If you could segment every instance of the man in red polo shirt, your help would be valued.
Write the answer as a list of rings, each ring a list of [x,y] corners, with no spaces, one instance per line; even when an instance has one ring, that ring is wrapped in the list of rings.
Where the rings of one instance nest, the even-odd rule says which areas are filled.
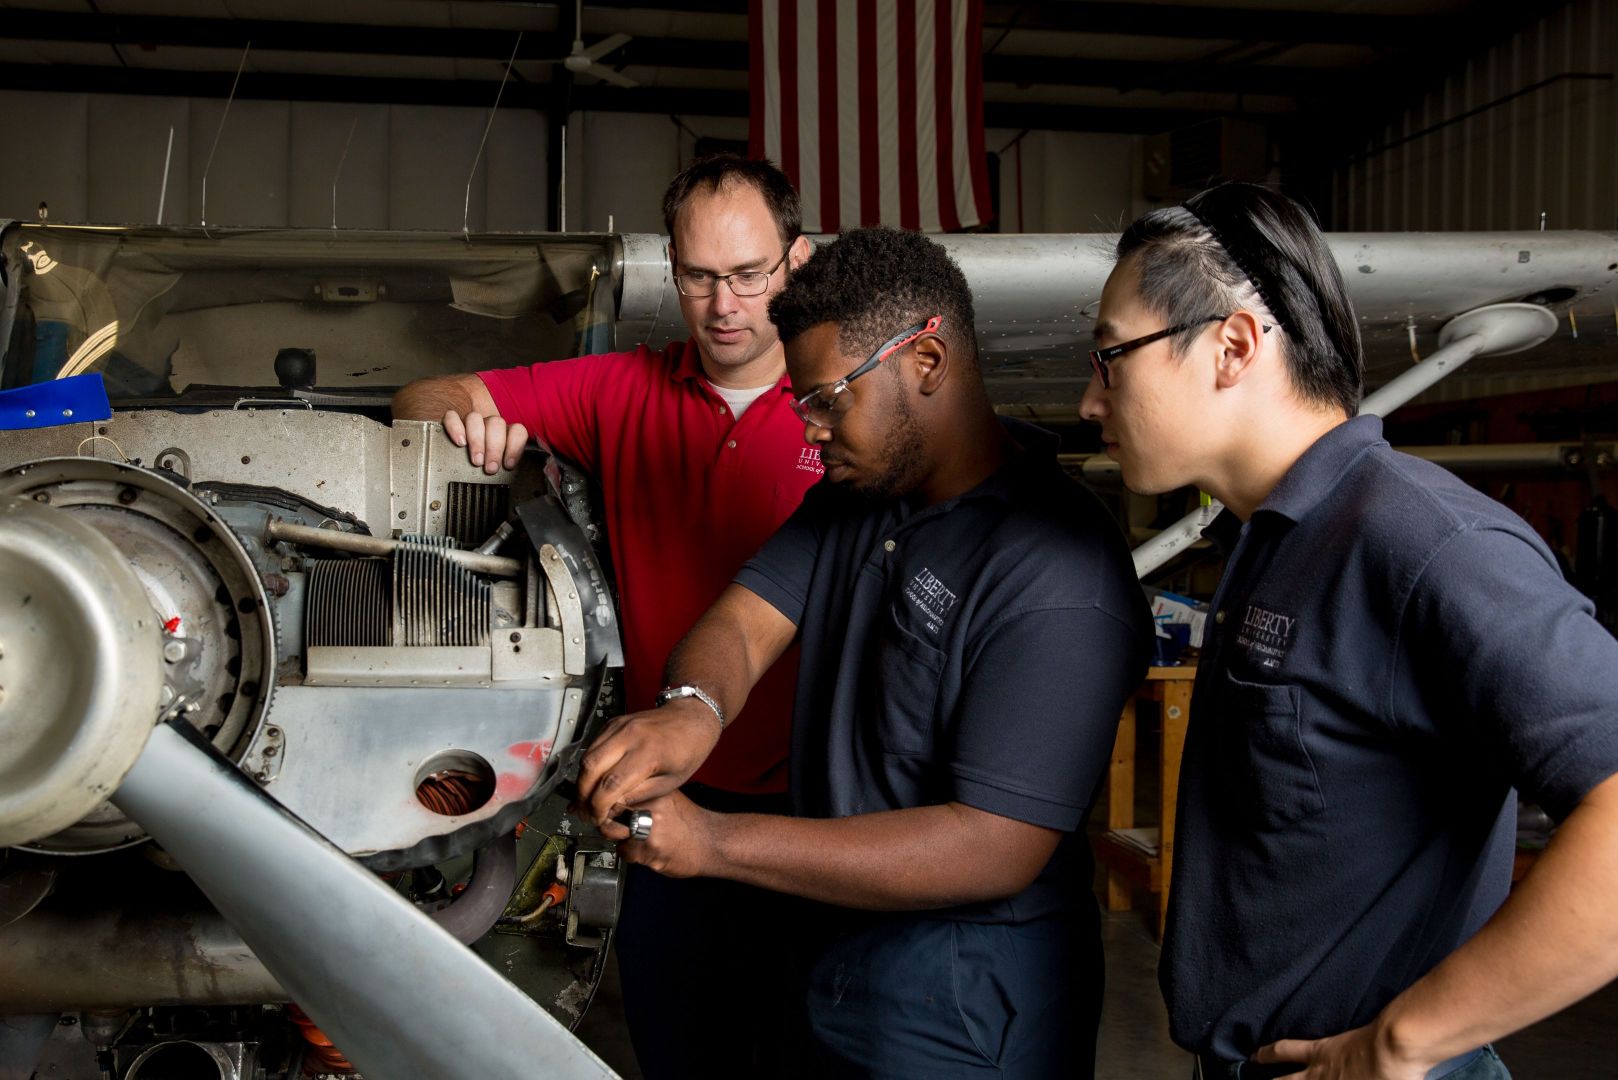
[[[515,466],[530,434],[581,466],[599,481],[621,603],[627,712],[654,708],[670,651],[791,512],[823,470],[792,410],[783,352],[767,304],[809,254],[796,193],[784,175],[770,163],[723,155],[697,161],[673,179],[663,199],[675,277],[691,339],[659,351],[648,349],[540,363],[528,367],[424,379],[400,389],[394,400],[395,418],[442,420],[447,435],[489,473]],[[627,1020],[646,1077],[778,1075],[783,1064],[769,1056],[788,1043],[785,959],[771,953],[785,915],[778,895],[721,881],[670,879],[633,867],[617,935]],[[738,718],[702,717],[718,744],[684,790],[695,802],[723,812],[786,812],[786,761],[797,657],[789,654],[765,675]],[[670,723],[693,724],[692,709],[672,710]]]

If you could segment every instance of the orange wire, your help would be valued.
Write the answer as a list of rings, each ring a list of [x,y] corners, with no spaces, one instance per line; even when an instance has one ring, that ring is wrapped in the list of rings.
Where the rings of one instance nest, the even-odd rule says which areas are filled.
[[[335,1046],[332,1042],[296,1004],[288,1004],[287,1015],[297,1027],[307,1044],[304,1060],[304,1073],[326,1072],[333,1073],[355,1073],[355,1068]]]

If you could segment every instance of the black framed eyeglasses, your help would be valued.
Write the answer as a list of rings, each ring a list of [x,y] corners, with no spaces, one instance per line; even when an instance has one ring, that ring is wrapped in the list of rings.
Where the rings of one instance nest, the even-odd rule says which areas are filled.
[[[905,329],[881,345],[860,365],[847,375],[832,384],[814,389],[792,401],[791,406],[795,414],[805,423],[828,429],[833,428],[852,402],[849,384],[856,379],[874,369],[895,354],[927,333],[937,333],[942,323],[941,313]]]
[[[1099,378],[1104,389],[1111,389],[1109,364],[1125,354],[1193,327],[1209,322],[1222,321],[1230,317],[1229,315],[1211,315],[1182,323],[1111,347],[1089,350],[1089,357],[1094,372]],[[1264,323],[1263,332],[1267,334],[1274,327]]]
[[[786,261],[791,249],[788,247],[777,262],[767,271],[744,271],[721,275],[702,270],[675,273],[674,280],[678,291],[685,296],[695,298],[705,298],[713,296],[721,282],[726,283],[733,295],[739,297],[748,297],[762,294],[767,290],[771,277]]]

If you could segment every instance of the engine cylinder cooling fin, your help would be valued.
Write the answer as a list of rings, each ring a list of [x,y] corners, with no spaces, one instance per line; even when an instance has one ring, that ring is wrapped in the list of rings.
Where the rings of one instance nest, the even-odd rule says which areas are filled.
[[[308,564],[308,591],[305,621],[305,642],[311,646],[385,646],[391,644],[392,598],[389,563],[386,559],[346,559],[342,560],[311,560]]]
[[[484,484],[452,481],[447,484],[446,509],[444,527],[446,535],[454,539],[460,547],[473,548],[485,541],[509,515],[510,501],[510,488],[503,484]]]
[[[401,646],[476,646],[488,644],[492,617],[490,582],[449,560],[444,552],[457,549],[452,537],[406,536],[400,539],[406,545],[395,552],[393,572],[393,644]]]
[[[431,811],[442,816],[457,816],[471,813],[487,803],[493,792],[492,776],[487,777],[468,770],[450,769],[434,773],[422,780],[416,790],[417,799]]]

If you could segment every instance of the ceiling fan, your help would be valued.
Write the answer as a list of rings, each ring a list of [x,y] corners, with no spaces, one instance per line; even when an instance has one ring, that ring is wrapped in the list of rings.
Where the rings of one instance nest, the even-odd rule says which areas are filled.
[[[559,63],[573,74],[584,74],[626,88],[638,86],[636,81],[599,62],[601,58],[618,49],[632,40],[630,35],[620,33],[609,35],[586,49],[582,37],[582,0],[577,0],[575,16],[576,35],[572,43],[571,52],[565,57],[544,61],[548,63]]]

